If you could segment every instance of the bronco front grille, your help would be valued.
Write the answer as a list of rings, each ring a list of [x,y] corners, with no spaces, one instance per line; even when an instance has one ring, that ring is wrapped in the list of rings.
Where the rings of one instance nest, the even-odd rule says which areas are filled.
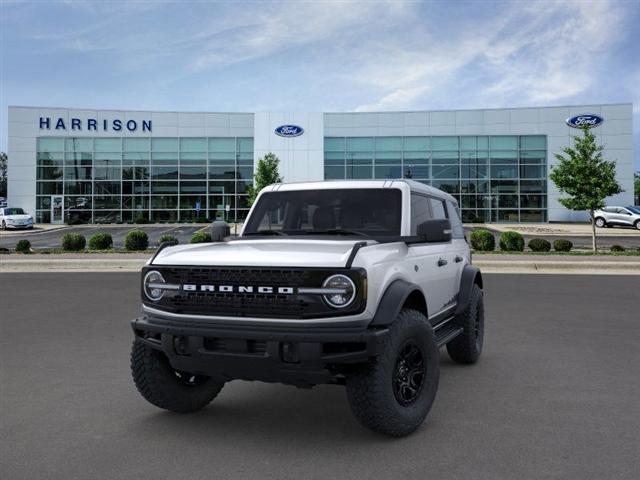
[[[143,301],[151,307],[176,313],[222,316],[273,318],[310,318],[324,316],[348,315],[361,312],[365,308],[366,298],[364,283],[365,274],[363,269],[330,269],[231,267],[171,267],[150,266],[143,269],[143,277],[148,270],[156,270],[160,272],[167,283],[182,285],[180,290],[167,295],[157,302],[150,302],[142,292]],[[299,294],[296,289],[306,287],[319,288],[327,277],[336,273],[341,273],[349,276],[355,283],[357,290],[356,300],[349,307],[337,311],[326,304],[320,294]],[[186,291],[182,286],[191,284],[198,285],[211,285],[232,287],[230,292],[210,291]],[[294,289],[294,294],[266,293],[257,293],[258,286],[269,286],[277,293],[279,287]],[[238,292],[238,286],[254,286],[254,293]]]

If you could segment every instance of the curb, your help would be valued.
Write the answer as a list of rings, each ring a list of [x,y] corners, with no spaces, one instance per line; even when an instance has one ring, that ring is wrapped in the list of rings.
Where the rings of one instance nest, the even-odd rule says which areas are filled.
[[[549,261],[515,260],[510,261],[500,260],[475,260],[474,265],[480,268],[483,273],[510,273],[533,274],[539,273],[560,274],[611,274],[640,275],[640,262],[602,261],[595,262],[579,261]],[[23,257],[18,259],[0,259],[0,273],[70,272],[112,272],[116,271],[129,272],[139,272],[149,258],[114,259],[104,258],[66,258],[32,259]]]
[[[613,274],[640,275],[640,262],[602,261],[595,262],[579,261],[565,261],[561,262],[547,261],[528,261],[478,260],[473,264],[480,268],[483,273],[540,273],[561,274],[565,273],[592,274]]]

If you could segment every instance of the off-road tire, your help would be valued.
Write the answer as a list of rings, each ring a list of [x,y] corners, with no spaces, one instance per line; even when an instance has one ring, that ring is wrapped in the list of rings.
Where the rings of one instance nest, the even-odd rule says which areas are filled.
[[[346,381],[347,394],[352,413],[362,425],[376,432],[398,437],[410,434],[422,424],[434,401],[439,381],[439,352],[433,331],[426,318],[422,313],[412,309],[403,309],[391,325],[389,333],[380,340],[381,353],[367,364],[347,376]],[[424,370],[421,385],[415,399],[410,404],[402,405],[394,392],[396,375],[402,351],[409,344],[416,346],[422,355]]]
[[[601,228],[607,227],[607,223],[604,218],[600,217],[598,217],[595,219],[595,223],[596,227]]]
[[[449,356],[455,362],[463,364],[471,364],[477,361],[482,351],[484,338],[484,314],[483,291],[477,284],[473,284],[468,306],[460,315],[456,320],[459,326],[463,328],[463,333],[459,335],[446,345]]]
[[[218,395],[225,383],[208,377],[198,376],[188,376],[189,374],[177,372],[172,368],[167,358],[163,353],[148,346],[141,341],[136,339],[133,343],[131,357],[131,369],[134,382],[138,390],[145,399],[157,407],[178,413],[189,413],[199,411],[210,403]],[[193,379],[193,384],[188,383],[188,379]]]

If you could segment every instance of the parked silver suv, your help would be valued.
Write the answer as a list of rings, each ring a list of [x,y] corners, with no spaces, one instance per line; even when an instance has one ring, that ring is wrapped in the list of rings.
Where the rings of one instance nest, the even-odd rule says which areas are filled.
[[[618,207],[620,206],[608,206],[594,212],[595,224],[598,228],[618,226],[631,226],[640,230],[640,207],[636,206]]]

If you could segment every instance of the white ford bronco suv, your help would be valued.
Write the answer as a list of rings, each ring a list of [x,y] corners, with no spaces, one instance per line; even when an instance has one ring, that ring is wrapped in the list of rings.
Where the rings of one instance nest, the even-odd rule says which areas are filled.
[[[483,283],[480,271],[471,264],[470,252],[458,214],[456,199],[440,190],[409,180],[368,180],[275,184],[262,190],[252,208],[240,236],[217,243],[162,246],[142,270],[142,315],[131,322],[135,336],[131,358],[133,380],[143,397],[160,408],[183,413],[200,410],[218,395],[226,382],[236,379],[276,382],[304,387],[327,383],[345,385],[352,412],[361,424],[373,430],[395,436],[407,435],[420,426],[434,402],[439,380],[439,348],[445,345],[451,358],[458,363],[475,363],[482,351],[484,326]]]

